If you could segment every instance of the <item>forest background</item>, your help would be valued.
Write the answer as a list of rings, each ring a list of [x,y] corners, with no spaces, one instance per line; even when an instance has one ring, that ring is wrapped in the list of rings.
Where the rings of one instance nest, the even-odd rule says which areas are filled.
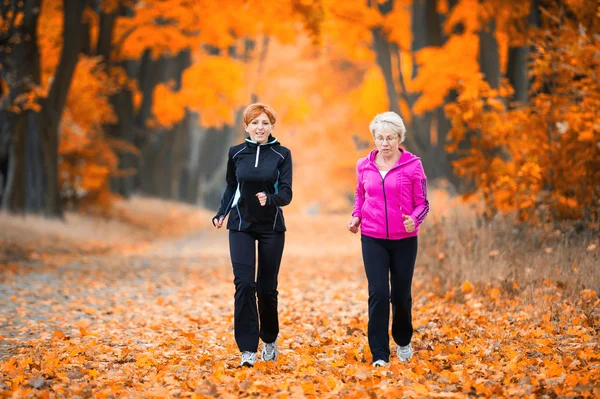
[[[4,211],[62,218],[67,210],[111,219],[128,218],[113,205],[135,194],[215,208],[223,191],[226,150],[245,137],[240,113],[249,102],[262,101],[272,105],[279,114],[275,135],[294,152],[294,200],[288,213],[349,213],[353,200],[355,161],[373,148],[368,125],[374,114],[393,109],[405,119],[408,129],[405,147],[422,158],[431,189],[449,201],[431,213],[442,219],[452,210],[478,226],[493,221],[507,225],[490,228],[495,232],[516,228],[525,237],[535,227],[535,248],[541,249],[547,237],[586,232],[587,238],[574,239],[587,247],[597,238],[600,202],[600,130],[597,118],[600,101],[598,74],[600,11],[597,1],[406,0],[341,2],[322,0],[263,1],[109,0],[102,1],[8,0],[2,2],[0,61],[0,202]]]
[[[225,0],[0,0],[0,208],[0,263],[6,280],[25,265],[65,263],[63,255],[94,256],[160,238],[186,235],[206,228],[223,191],[227,148],[245,138],[241,116],[244,106],[257,100],[269,104],[279,113],[274,135],[294,153],[294,200],[288,208],[292,254],[303,254],[314,243],[316,253],[339,261],[342,250],[354,251],[340,237],[354,197],[356,160],[374,147],[368,125],[375,114],[392,109],[407,122],[406,148],[421,157],[428,177],[432,210],[422,231],[419,270],[426,275],[427,286],[442,298],[463,300],[474,292],[483,292],[494,305],[505,294],[522,304],[549,303],[548,321],[573,322],[596,344],[600,323],[599,301],[600,129],[600,4],[593,0]],[[573,370],[592,373],[599,359],[579,356]],[[589,380],[569,381],[569,388],[592,393]],[[5,377],[22,369],[7,361],[2,367]],[[563,378],[554,392],[568,393]]]
[[[597,1],[429,1],[229,1],[223,4],[210,1],[94,1],[22,0],[2,2],[0,92],[2,118],[0,163],[2,209],[60,217],[65,209],[100,210],[108,214],[115,199],[140,194],[215,208],[222,192],[226,148],[244,138],[240,115],[245,105],[258,100],[271,104],[279,112],[276,134],[295,154],[295,210],[347,211],[352,197],[355,161],[372,147],[368,124],[375,114],[389,109],[400,113],[408,125],[407,148],[421,157],[432,187],[444,186],[453,194],[473,193],[480,196],[487,216],[516,210],[521,221],[581,220],[586,227],[597,227],[599,166],[597,66],[599,13]]]

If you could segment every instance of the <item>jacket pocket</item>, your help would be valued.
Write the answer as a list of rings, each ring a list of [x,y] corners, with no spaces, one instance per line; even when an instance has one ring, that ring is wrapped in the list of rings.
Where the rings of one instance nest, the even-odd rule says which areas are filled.
[[[401,233],[406,232],[402,215],[409,215],[412,211],[412,184],[410,178],[403,173],[399,173],[396,178],[396,201],[393,209],[394,217],[393,225],[396,232]]]
[[[365,200],[363,203],[361,211],[362,216],[361,219],[361,231],[368,232],[372,232],[376,230],[374,223],[373,215],[371,208],[369,204],[369,198],[365,198]]]
[[[406,208],[412,201],[412,185],[411,180],[402,173],[399,173],[396,178],[396,194],[398,202],[398,210],[402,213],[410,212]]]

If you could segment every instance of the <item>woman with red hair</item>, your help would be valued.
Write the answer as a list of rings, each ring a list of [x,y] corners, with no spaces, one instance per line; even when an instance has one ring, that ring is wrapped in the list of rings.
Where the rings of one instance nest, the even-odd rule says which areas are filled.
[[[278,313],[278,275],[284,247],[286,227],[281,207],[290,204],[292,197],[292,160],[290,150],[282,146],[272,134],[276,120],[276,115],[273,109],[266,104],[256,103],[248,106],[243,115],[247,137],[244,142],[229,149],[226,176],[226,186],[219,209],[212,221],[215,228],[222,228],[225,216],[229,215],[227,226],[229,233],[230,254],[233,268],[235,289],[234,312],[234,332],[237,345],[242,354],[241,366],[252,367],[256,361],[259,339],[263,341],[262,361],[275,361],[278,355],[277,338],[279,330]],[[258,241],[258,267],[256,280],[255,273],[256,245]]]

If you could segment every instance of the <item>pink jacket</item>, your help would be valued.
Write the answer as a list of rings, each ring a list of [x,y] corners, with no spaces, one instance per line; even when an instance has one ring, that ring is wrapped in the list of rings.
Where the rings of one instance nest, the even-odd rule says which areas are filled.
[[[374,149],[367,157],[358,159],[356,168],[357,180],[354,210],[352,215],[361,218],[361,233],[366,236],[376,238],[396,240],[416,236],[418,232],[418,227],[424,220],[429,210],[429,203],[427,199],[427,181],[420,158],[403,149],[402,154],[397,164],[389,170],[383,179],[375,163],[375,157],[378,151]],[[413,232],[409,233],[405,229],[402,215],[409,215],[414,220],[416,228]]]

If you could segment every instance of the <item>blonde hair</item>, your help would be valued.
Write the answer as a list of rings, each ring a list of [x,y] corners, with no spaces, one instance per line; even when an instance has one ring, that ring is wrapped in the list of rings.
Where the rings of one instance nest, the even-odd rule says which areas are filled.
[[[405,140],[406,130],[405,124],[400,116],[394,112],[389,111],[382,113],[376,115],[369,125],[369,129],[374,137],[379,131],[386,130],[398,134],[401,143]]]

